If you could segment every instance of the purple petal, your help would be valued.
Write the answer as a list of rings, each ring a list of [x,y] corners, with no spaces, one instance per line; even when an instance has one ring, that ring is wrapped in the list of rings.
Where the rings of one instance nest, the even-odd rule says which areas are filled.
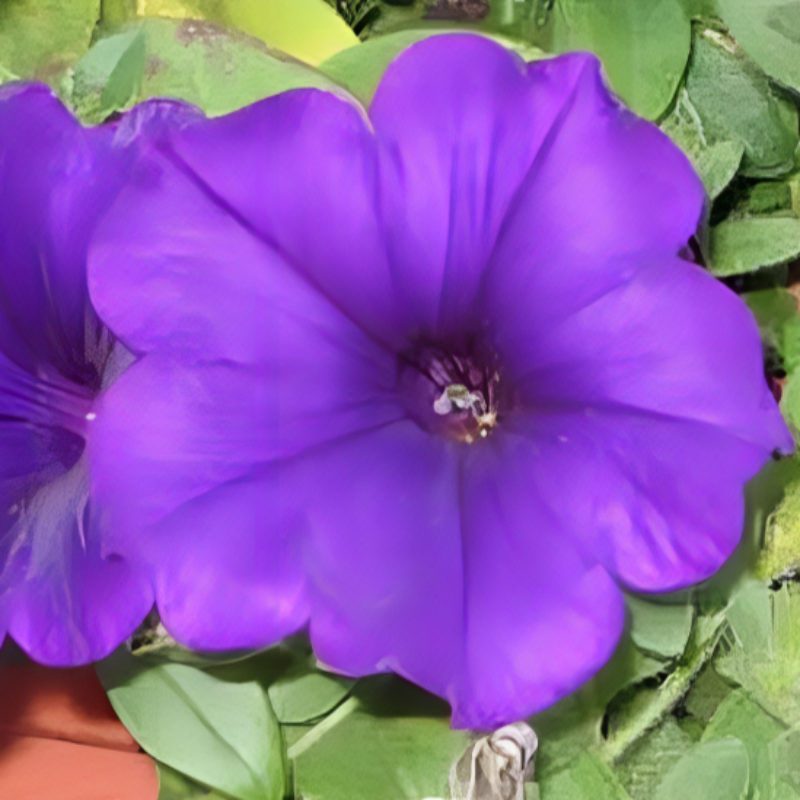
[[[792,439],[767,386],[763,372],[763,357],[755,320],[740,299],[701,268],[676,258],[642,258],[635,277],[582,308],[562,323],[543,329],[538,323],[538,313],[547,303],[535,300],[536,291],[520,296],[515,311],[506,306],[496,311],[498,343],[525,402],[530,408],[576,406],[579,410],[596,405],[645,410],[680,419],[703,421],[764,449],[763,459],[777,449],[791,453]]]
[[[581,59],[582,69],[571,94],[517,194],[486,273],[484,299],[498,320],[510,311],[524,307],[520,299],[538,300],[535,323],[544,330],[649,266],[650,259],[674,255],[683,249],[700,222],[705,196],[703,186],[684,154],[652,124],[637,118],[611,98],[602,81],[597,60],[589,57],[569,56]],[[557,67],[560,58],[529,65],[531,78],[540,80]]]
[[[401,54],[390,66],[381,81],[369,112],[380,145],[381,210],[396,294],[411,317],[412,327],[444,333],[463,328],[463,316],[470,312],[482,274],[517,189],[547,143],[549,131],[561,115],[588,58],[580,55],[555,59],[538,70],[529,70],[521,59],[483,37],[471,35],[438,36],[415,44]]]
[[[707,424],[611,406],[542,410],[508,422],[511,429],[519,432],[530,442],[529,492],[546,502],[572,538],[626,585],[638,591],[665,592],[682,588],[708,578],[723,564],[741,539],[744,516],[744,483],[764,464],[764,450]]]
[[[376,207],[376,146],[360,108],[331,94],[313,90],[299,90],[267,99],[228,116],[195,125],[172,137],[173,158],[233,216],[254,231],[335,305],[381,342],[395,342],[397,338],[397,312]]]
[[[443,696],[449,696],[454,688],[463,645],[462,610],[463,585],[459,515],[457,448],[420,430],[408,420],[325,447],[287,467],[287,479],[304,491],[301,519],[309,537],[306,560],[313,587],[311,636],[318,659],[332,667],[356,676],[390,669]]]
[[[468,449],[464,459],[461,488],[461,507],[465,593],[463,673],[457,694],[452,698],[454,727],[492,729],[539,711],[578,688],[608,660],[622,632],[625,614],[622,595],[604,569],[581,553],[568,517],[537,490],[536,479],[544,464],[528,441],[499,433]]]
[[[38,662],[54,666],[64,666],[87,663],[104,657],[133,632],[152,606],[154,600],[147,577],[129,563],[105,556],[101,523],[88,501],[85,468],[81,462],[68,472],[38,488],[32,500],[24,505],[11,506],[6,528],[0,537],[0,618],[7,617],[8,632],[27,653]],[[10,500],[7,482],[3,487],[6,500]]]

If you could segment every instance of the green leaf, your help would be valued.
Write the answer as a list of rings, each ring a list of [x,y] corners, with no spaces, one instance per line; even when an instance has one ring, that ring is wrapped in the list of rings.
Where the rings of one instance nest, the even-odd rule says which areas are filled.
[[[672,717],[668,717],[648,735],[631,747],[617,763],[615,773],[633,800],[652,800],[656,789],[672,766],[693,747],[693,742]]]
[[[726,682],[721,679],[711,664],[707,664],[700,673],[692,686],[684,704],[686,711],[697,720],[706,723],[711,720],[722,702],[732,692],[732,687]]]
[[[286,724],[301,724],[315,720],[329,713],[346,698],[355,684],[355,680],[317,669],[310,648],[298,642],[281,644],[245,660],[240,660],[233,664],[210,669],[211,674],[229,681],[258,681],[268,692],[275,714],[280,722]]]
[[[748,754],[744,745],[737,738],[730,737],[704,743],[697,746],[679,760],[666,775],[655,795],[655,800],[743,800],[747,792],[749,780]]]
[[[656,119],[662,116],[670,104],[683,75],[690,51],[691,37],[690,17],[681,2],[658,0],[559,0],[552,12],[553,50],[560,53],[578,50],[590,50],[600,57],[613,88],[633,111],[649,119]]]
[[[718,654],[713,666],[722,677],[739,685],[770,714],[790,725],[800,722],[800,677],[797,666],[800,660],[800,590],[795,584],[783,585],[775,593],[759,582],[751,581],[736,596],[725,613],[733,635],[725,637],[726,651]]]
[[[783,360],[786,355],[786,349],[785,344],[787,323],[798,315],[798,302],[794,295],[784,288],[778,288],[749,292],[742,296],[757,321],[762,340],[771,347],[775,349]]]
[[[162,763],[157,762],[156,766],[159,778],[159,791],[158,800],[227,800],[229,799],[209,788],[195,782],[186,776]]]
[[[689,603],[675,604],[658,603],[629,595],[626,600],[632,619],[631,635],[634,643],[643,651],[663,659],[672,659],[682,654],[690,636],[694,614],[694,607]]]
[[[95,666],[117,714],[140,745],[153,757],[197,781],[239,800],[281,800],[284,794],[285,768],[280,729],[265,691],[255,682],[241,683],[224,681],[205,672],[183,664],[166,664],[147,667],[122,649]]]
[[[718,277],[726,277],[788,262],[800,255],[800,221],[793,215],[778,215],[726,220],[711,228],[710,242],[711,246],[711,258],[710,271]]]
[[[661,124],[661,129],[686,153],[702,180],[710,199],[715,199],[731,181],[737,172],[744,153],[744,145],[737,139],[724,139],[711,143],[706,139],[699,116],[686,90],[682,89],[678,94],[675,107]]]
[[[613,772],[595,755],[584,752],[570,768],[540,781],[541,793],[544,800],[629,800],[629,796]]]
[[[800,92],[800,5],[794,0],[717,0],[720,14],[733,35],[743,48],[761,67],[769,75]]]
[[[88,49],[94,28],[100,17],[100,0],[1,0],[0,5],[0,57],[5,71],[25,79],[43,80],[58,88],[66,72]]]
[[[454,31],[438,28],[419,28],[389,34],[368,40],[358,47],[342,51],[320,64],[320,70],[343,86],[366,106],[370,104],[382,76],[391,62],[404,50],[416,43],[437,35],[450,33]],[[496,41],[510,50],[516,52],[527,61],[543,58],[547,54],[533,46],[505,37],[469,31],[475,35],[483,35]]]
[[[792,170],[794,151],[798,141],[798,109],[774,90],[767,77],[728,35],[715,29],[699,28],[694,38],[685,84],[686,92],[702,127],[702,136],[709,146],[721,141],[739,141],[744,147],[742,174],[752,177],[776,177]]]
[[[751,788],[762,787],[762,792],[771,782],[771,767],[767,747],[770,742],[784,732],[785,728],[769,715],[743,692],[740,690],[729,694],[719,707],[705,730],[702,740],[704,742],[734,737],[744,744],[748,752]]]
[[[111,113],[130,106],[150,97],[170,97],[182,99],[200,107],[210,116],[225,114],[261,99],[293,88],[312,87],[336,91],[338,87],[318,71],[267,47],[257,39],[224,29],[211,23],[195,20],[146,19],[98,42],[76,65],[73,101],[80,116],[88,122],[100,122]]]
[[[448,705],[394,676],[386,675],[365,679],[359,682],[352,697],[291,747],[288,753],[294,764],[295,794],[305,800],[418,800],[422,797],[449,797],[448,784],[450,766],[464,753],[470,741],[468,733],[451,729]]]
[[[280,50],[314,66],[339,51],[359,44],[357,36],[324,0],[137,0],[136,4],[127,0],[107,0],[104,4],[104,19],[112,23],[128,21],[137,17],[161,17],[204,20],[240,30],[259,39],[272,48]]]
[[[762,793],[762,797],[772,800],[796,800],[800,795],[800,773],[797,768],[800,763],[800,729],[794,728],[777,737],[769,746],[769,754],[772,770],[772,781],[767,793]]]

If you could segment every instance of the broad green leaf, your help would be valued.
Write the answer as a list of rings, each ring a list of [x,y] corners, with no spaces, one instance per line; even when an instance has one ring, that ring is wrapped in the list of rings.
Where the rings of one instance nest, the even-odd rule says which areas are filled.
[[[162,763],[156,763],[159,780],[159,791],[158,800],[228,800],[228,798],[209,788],[195,782],[186,776]]]
[[[449,796],[448,781],[450,767],[464,752],[471,740],[466,732],[451,730],[448,705],[396,677],[386,675],[362,680],[357,686],[352,697],[292,746],[288,751],[294,766],[295,794],[305,800],[415,800]]]
[[[239,800],[282,800],[286,776],[280,728],[266,693],[256,682],[227,682],[198,669],[182,664],[168,664],[146,667],[122,648],[96,667],[117,714],[140,745],[153,757],[195,780]]]
[[[298,642],[291,646],[287,643],[281,644],[254,656],[226,666],[216,667],[210,670],[211,674],[229,681],[256,681],[267,690],[275,713],[279,721],[286,724],[302,724],[318,719],[331,711],[345,699],[354,685],[354,680],[317,669],[310,648]]]
[[[671,659],[682,654],[689,639],[694,615],[694,608],[690,603],[676,604],[656,603],[642,598],[628,595],[626,600],[632,619],[631,636],[634,642],[642,651],[664,659]]]
[[[629,800],[629,796],[616,776],[605,763],[595,755],[584,752],[568,769],[540,781],[540,789],[543,800]]]
[[[711,228],[710,238],[711,254],[710,270],[717,277],[726,277],[741,274],[765,267],[769,267],[788,262],[800,255],[800,220],[792,214],[779,214],[768,216],[726,220]]]
[[[200,107],[210,116],[225,114],[261,99],[293,88],[310,87],[334,90],[338,88],[320,72],[267,47],[256,39],[228,31],[211,23],[195,20],[145,19],[115,35],[99,40],[75,67],[73,102],[78,112],[87,122],[99,122],[115,111],[129,107],[149,97],[169,97],[182,99]]]
[[[726,614],[732,633],[724,639],[725,649],[715,658],[714,667],[722,677],[739,685],[770,714],[790,725],[800,722],[800,632],[800,598],[796,584],[783,585],[776,591],[772,592],[762,584],[752,581],[734,598]]]
[[[742,48],[771,76],[800,92],[800,5],[794,0],[717,0],[720,15]]]
[[[685,86],[688,98],[697,114],[704,140],[710,145],[723,141],[739,141],[744,147],[742,174],[753,177],[774,177],[789,172],[793,166],[793,154],[798,142],[798,113],[796,107],[773,89],[766,75],[750,60],[733,39],[722,32],[709,28],[700,28],[694,37]]]
[[[94,28],[100,17],[100,0],[1,0],[0,5],[0,58],[5,72],[27,79],[43,80],[58,88],[66,72],[88,49]]]
[[[670,104],[683,75],[690,51],[691,35],[690,16],[680,2],[656,0],[558,0],[552,12],[553,48],[555,52],[590,50],[600,57],[613,88],[635,112],[649,119],[656,119],[662,116]]]
[[[105,0],[111,8],[104,7],[104,18],[113,23],[128,21],[137,17],[161,17],[204,20],[240,30],[259,39],[270,47],[280,50],[309,64],[315,65],[343,49],[357,45],[360,41],[340,16],[323,0],[134,0]]]
[[[345,50],[328,59],[319,66],[321,70],[347,89],[366,106],[370,104],[382,76],[391,62],[403,51],[412,45],[433,36],[451,33],[455,31],[438,28],[418,28],[389,34],[368,40],[356,48]],[[528,62],[545,57],[545,53],[537,48],[519,41],[500,36],[469,31],[474,35],[484,35],[518,54]]]
[[[616,764],[615,773],[633,800],[652,800],[657,787],[675,763],[693,747],[693,741],[679,726],[673,717],[668,717],[648,735],[632,746]]]
[[[722,739],[703,743],[697,746],[679,760],[666,775],[654,796],[655,800],[744,800],[748,791],[749,777],[748,753],[744,745],[737,738],[729,737]]]
[[[730,694],[721,704],[706,728],[702,739],[703,743],[733,736],[744,744],[748,752],[751,787],[767,787],[771,782],[771,767],[767,747],[771,741],[784,732],[785,728],[769,715],[743,692],[739,690]]]

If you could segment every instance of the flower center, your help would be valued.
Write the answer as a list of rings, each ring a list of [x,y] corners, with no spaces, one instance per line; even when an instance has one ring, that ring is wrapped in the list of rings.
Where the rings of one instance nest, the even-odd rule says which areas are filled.
[[[500,370],[495,356],[473,343],[471,347],[459,349],[427,345],[410,350],[400,356],[400,386],[405,405],[413,419],[428,431],[470,444],[486,437],[495,429],[504,412],[510,408],[512,398],[505,381],[501,380]]]

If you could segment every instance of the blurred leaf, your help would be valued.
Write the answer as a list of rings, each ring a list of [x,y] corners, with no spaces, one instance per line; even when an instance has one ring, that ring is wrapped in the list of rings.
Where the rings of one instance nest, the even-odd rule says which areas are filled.
[[[777,507],[767,518],[764,545],[754,569],[755,576],[763,580],[773,580],[794,575],[800,570],[800,464],[796,457],[779,462],[781,466],[780,475],[775,477],[783,482],[783,498]]]
[[[652,800],[657,787],[675,763],[692,748],[693,742],[672,717],[667,717],[657,728],[630,748],[617,763],[615,773],[628,792],[632,800]]]
[[[626,601],[632,616],[631,636],[635,644],[643,651],[664,659],[671,659],[682,654],[689,639],[694,615],[694,608],[690,603],[676,604],[659,603],[628,595]]]
[[[112,656],[95,666],[117,714],[136,740],[151,756],[195,780],[240,800],[281,800],[284,794],[285,768],[280,729],[264,689],[256,682],[240,683],[223,681],[205,672],[183,664],[165,664],[147,667],[120,647]]]
[[[159,778],[159,791],[158,800],[228,800],[227,796],[221,795],[216,792],[193,781],[186,776],[162,763],[157,763],[156,766]]]
[[[1,0],[0,5],[0,59],[5,71],[25,79],[35,79],[47,82],[56,88],[66,72],[88,49],[94,28],[100,17],[100,0]]]
[[[798,141],[798,109],[774,90],[765,74],[750,60],[733,39],[718,30],[706,28],[696,31],[686,78],[686,92],[699,120],[704,141],[709,145],[724,141],[738,141],[745,147],[741,173],[753,177],[774,177],[792,170],[794,151]]]
[[[258,40],[239,33],[232,33],[211,23],[194,20],[147,19],[119,33],[98,41],[76,66],[73,101],[79,115],[88,122],[98,123],[115,111],[129,107],[149,97],[167,97],[178,98],[199,106],[210,116],[225,114],[261,99],[293,88],[310,87],[336,90],[336,86],[321,73],[266,46]]]
[[[702,741],[719,740],[733,736],[744,744],[748,753],[751,790],[761,786],[762,798],[767,796],[763,792],[771,784],[771,766],[767,748],[768,744],[786,729],[743,692],[739,690],[730,694],[722,703],[707,726]]]
[[[418,28],[389,34],[368,40],[358,47],[342,51],[319,65],[321,70],[347,89],[366,106],[370,104],[382,76],[391,62],[402,52],[413,44],[437,35],[452,33],[454,31],[438,28]],[[475,35],[483,35],[490,38],[529,61],[547,57],[544,52],[530,45],[506,37],[469,31]]]
[[[770,714],[790,725],[800,722],[800,615],[800,599],[797,586],[784,584],[776,591],[772,592],[761,583],[751,581],[733,600],[726,614],[732,634],[724,639],[725,651],[718,655],[714,663],[715,669],[722,677],[739,685]]]
[[[141,17],[162,17],[203,20],[239,30],[262,41],[271,47],[280,50],[305,62],[315,65],[343,49],[359,44],[358,38],[339,15],[323,0],[135,0],[107,0],[104,4],[104,19],[113,24]]]
[[[694,682],[684,704],[686,711],[699,721],[706,723],[711,720],[722,702],[732,692],[732,687],[726,682],[721,679],[711,664],[706,664]]]
[[[800,5],[794,0],[718,0],[720,15],[740,45],[761,67],[766,73],[800,92]]]
[[[355,683],[355,680],[317,669],[310,647],[306,648],[304,643],[294,642],[294,646],[284,643],[249,658],[232,664],[211,669],[210,674],[228,681],[256,681],[268,692],[275,714],[280,722],[286,724],[302,724],[318,719],[331,711],[347,697]]]
[[[737,739],[729,737],[724,739],[704,743],[697,746],[679,760],[666,775],[655,795],[655,800],[743,800],[747,793],[749,777],[748,755],[745,746]]]
[[[796,800],[800,795],[800,772],[797,767],[800,762],[800,729],[794,728],[782,734],[769,744],[769,754],[772,770],[772,781],[767,793],[761,795],[772,800]]]
[[[800,221],[793,214],[779,215],[726,220],[711,228],[711,258],[710,271],[718,277],[726,277],[788,262],[800,255]]]
[[[722,613],[706,616],[696,616],[690,638],[685,650],[674,668],[661,685],[653,687],[643,686],[633,693],[624,694],[608,708],[608,736],[600,750],[602,756],[608,763],[614,763],[649,731],[659,725],[687,693],[698,674],[715,650],[724,622]]]
[[[596,755],[585,753],[580,755],[571,767],[540,782],[542,796],[544,800],[629,800],[629,796],[614,773]]]
[[[390,674],[361,680],[356,687],[352,697],[290,748],[289,756],[293,760],[296,796],[309,800],[417,800],[421,798],[449,796],[448,783],[450,766],[463,754],[470,742],[468,732],[451,730],[449,708],[446,703]]]
[[[798,301],[786,288],[776,288],[746,293],[742,296],[756,319],[762,339],[770,346],[775,349],[782,359],[785,358],[785,348],[786,324],[798,315]]]
[[[600,57],[613,88],[633,111],[649,119],[657,119],[666,111],[682,78],[690,51],[691,35],[690,15],[680,2],[656,0],[558,0],[552,11],[553,51],[560,53],[578,50],[590,50]]]

